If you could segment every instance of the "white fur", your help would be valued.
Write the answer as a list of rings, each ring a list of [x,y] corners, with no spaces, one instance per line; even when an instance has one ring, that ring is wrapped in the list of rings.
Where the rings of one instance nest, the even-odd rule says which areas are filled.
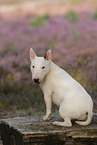
[[[66,72],[62,69],[56,65],[51,61],[51,53],[50,49],[46,54],[46,58],[45,59],[42,57],[36,57],[38,56],[32,54],[35,54],[33,50],[31,48],[30,52],[31,68],[32,75],[32,79],[36,78],[40,78],[39,79],[40,86],[44,94],[44,98],[46,105],[46,114],[43,119],[44,120],[49,120],[51,115],[51,104],[52,100],[58,107],[59,105],[59,112],[61,116],[64,120],[64,122],[53,122],[53,125],[66,126],[72,126],[71,119],[85,120],[87,116],[87,120],[85,121],[76,121],[77,124],[84,125],[88,125],[91,121],[92,117],[93,103],[91,98],[84,88],[76,81]],[[45,66],[45,68],[43,69],[41,68]],[[35,66],[33,69],[32,66]]]

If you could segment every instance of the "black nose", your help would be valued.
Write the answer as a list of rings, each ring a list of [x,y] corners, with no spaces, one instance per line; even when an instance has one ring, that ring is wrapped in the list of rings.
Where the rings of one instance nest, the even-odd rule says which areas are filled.
[[[35,84],[36,83],[39,83],[39,79],[34,79]]]

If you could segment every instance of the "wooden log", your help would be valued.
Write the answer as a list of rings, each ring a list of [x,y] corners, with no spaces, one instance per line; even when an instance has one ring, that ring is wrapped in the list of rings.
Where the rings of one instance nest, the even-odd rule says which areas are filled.
[[[3,145],[46,145],[69,145],[97,145],[97,114],[94,114],[93,117],[91,124],[87,126],[81,126],[74,123],[74,120],[73,122],[73,126],[71,127],[63,127],[53,126],[52,123],[54,121],[63,121],[61,117],[59,116],[52,116],[50,120],[45,122],[41,119],[43,118],[38,116],[34,117],[19,117],[4,119],[2,119],[0,124],[1,134],[1,138],[3,142]]]

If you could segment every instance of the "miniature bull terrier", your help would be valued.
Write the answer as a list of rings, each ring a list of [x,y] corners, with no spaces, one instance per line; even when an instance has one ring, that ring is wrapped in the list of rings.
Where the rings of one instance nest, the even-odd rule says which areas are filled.
[[[59,105],[59,112],[61,116],[64,120],[63,122],[59,122],[57,121],[53,122],[53,125],[64,126],[68,126],[68,127],[72,126],[71,120],[74,119],[78,120],[74,122],[78,123],[76,124],[82,125],[86,125],[90,124],[92,118],[93,110],[93,102],[90,96],[82,86],[68,74],[68,73],[52,62],[52,57],[51,50],[48,50],[46,53],[45,57],[37,57],[33,49],[31,47],[30,52],[31,69],[32,75],[32,80],[33,80],[35,84],[40,85],[44,95],[44,99],[46,104],[46,114],[43,118],[44,121],[49,120],[51,116],[51,110],[52,100],[58,107]]]

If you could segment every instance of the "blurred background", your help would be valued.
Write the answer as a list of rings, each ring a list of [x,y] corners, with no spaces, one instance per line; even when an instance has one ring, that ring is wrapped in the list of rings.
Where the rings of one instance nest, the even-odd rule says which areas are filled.
[[[0,118],[4,118],[18,116],[24,116],[45,115],[45,105],[42,92],[39,86],[33,84],[31,77],[30,66],[29,51],[31,47],[35,50],[36,54],[40,56],[44,56],[46,51],[50,48],[52,49],[53,57],[53,62],[60,66],[65,70],[75,79],[84,86],[88,93],[92,96],[94,103],[94,112],[97,112],[97,0],[4,0],[0,0]],[[53,114],[58,114],[57,108],[54,104],[52,110]]]

